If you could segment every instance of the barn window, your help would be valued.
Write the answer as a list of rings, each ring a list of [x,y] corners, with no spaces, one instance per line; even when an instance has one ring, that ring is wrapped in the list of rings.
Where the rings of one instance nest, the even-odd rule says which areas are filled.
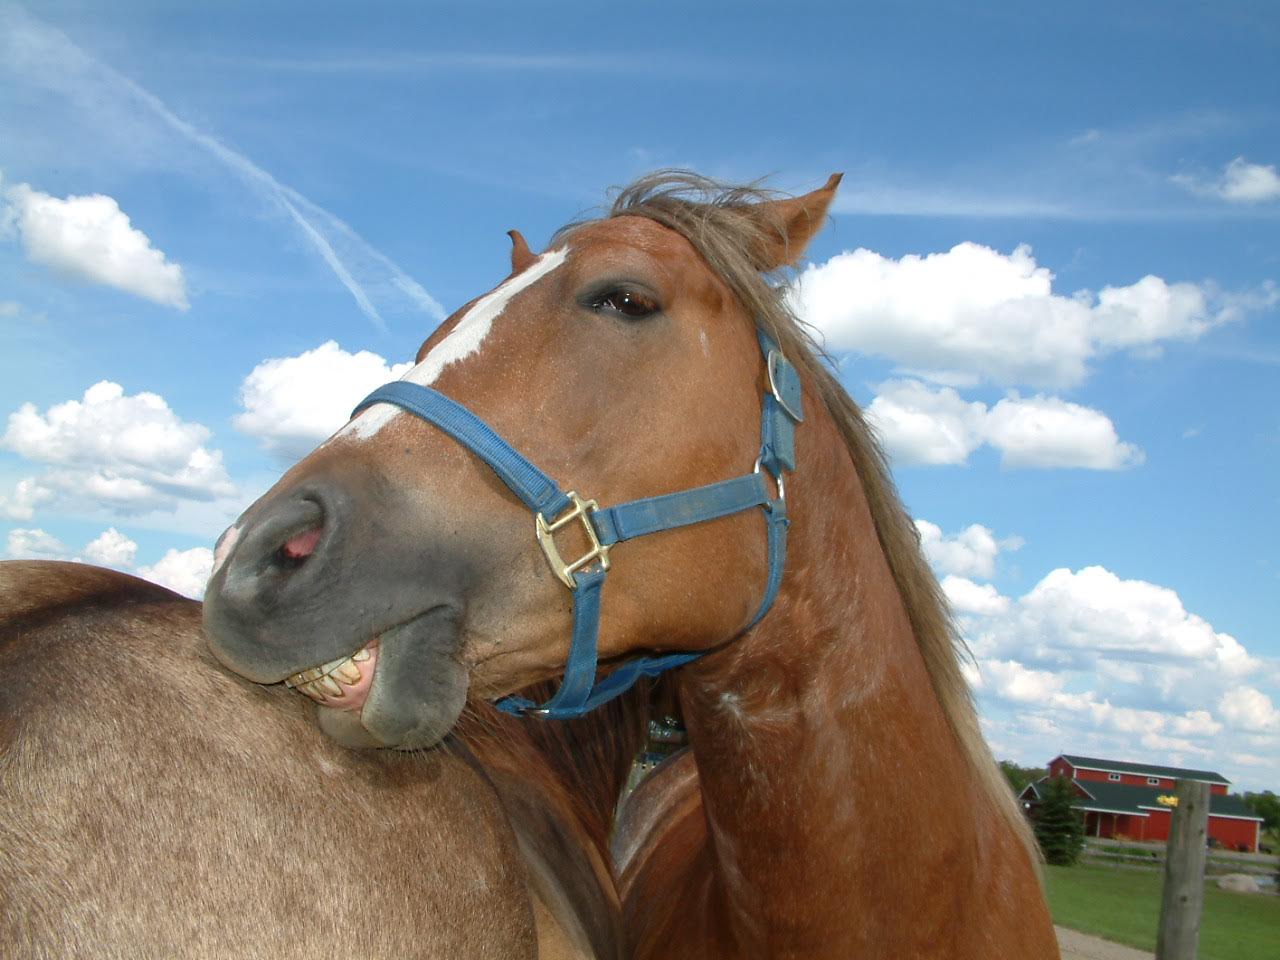
[[[1108,780],[1114,782],[1119,782],[1121,779],[1121,775],[1117,773],[1108,773]]]
[[[1159,786],[1161,782],[1160,778],[1156,777],[1147,777],[1146,781],[1148,785],[1155,786]]]

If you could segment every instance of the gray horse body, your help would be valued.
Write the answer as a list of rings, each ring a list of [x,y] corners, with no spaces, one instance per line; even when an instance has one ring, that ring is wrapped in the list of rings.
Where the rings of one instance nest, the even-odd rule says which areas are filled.
[[[530,839],[475,759],[442,750],[420,753],[344,750],[318,730],[307,702],[281,688],[262,688],[229,675],[215,664],[202,643],[200,605],[135,578],[77,564],[0,563],[0,954],[6,958],[65,957],[301,958],[342,954],[359,958],[607,956],[610,925],[573,917],[573,888],[590,888],[594,878],[556,879],[574,863],[527,862]]]

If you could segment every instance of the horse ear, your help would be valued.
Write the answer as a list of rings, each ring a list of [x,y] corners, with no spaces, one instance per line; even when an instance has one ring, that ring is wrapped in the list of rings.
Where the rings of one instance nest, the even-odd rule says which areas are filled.
[[[511,260],[512,275],[520,273],[537,259],[530,249],[525,239],[519,231],[514,229],[507,232],[512,242]]]
[[[843,174],[835,172],[822,188],[799,197],[760,204],[761,223],[765,234],[756,258],[758,268],[765,272],[794,264],[800,259],[811,239],[824,225],[827,213]]]

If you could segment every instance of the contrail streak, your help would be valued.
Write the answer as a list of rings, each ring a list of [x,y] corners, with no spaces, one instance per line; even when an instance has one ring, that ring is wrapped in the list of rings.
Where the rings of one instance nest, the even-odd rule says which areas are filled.
[[[22,79],[33,81],[62,94],[100,115],[105,95],[112,93],[120,105],[135,104],[165,128],[220,162],[275,208],[288,217],[352,296],[359,310],[383,330],[387,327],[367,288],[376,284],[378,297],[400,297],[438,321],[446,315],[440,304],[398,265],[367,242],[344,221],[279,181],[252,160],[175,114],[162,100],[129,78],[84,52],[60,31],[36,19],[18,5],[0,6],[0,64]]]

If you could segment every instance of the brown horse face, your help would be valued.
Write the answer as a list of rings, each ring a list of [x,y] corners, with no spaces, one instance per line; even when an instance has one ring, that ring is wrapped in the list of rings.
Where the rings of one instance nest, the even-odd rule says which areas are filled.
[[[257,682],[278,682],[310,668],[325,668],[303,690],[322,702],[321,724],[352,745],[426,746],[444,736],[462,709],[469,682],[484,696],[499,696],[555,673],[565,663],[572,622],[570,593],[553,574],[535,539],[532,515],[470,451],[425,422],[386,404],[369,408],[292,470],[224,535],[206,598],[206,629],[215,654],[230,668]],[[455,314],[424,346],[408,379],[431,386],[470,408],[563,486],[606,505],[709,483],[750,472],[759,447],[759,412],[765,374],[751,319],[683,237],[644,218],[622,217],[581,227],[562,245],[539,257],[517,256],[521,268],[496,290]],[[758,511],[618,545],[603,596],[600,654],[603,660],[639,649],[696,649],[721,641],[743,626],[760,598],[766,563],[764,523]],[[564,555],[573,555],[575,530],[563,532]]]
[[[427,746],[446,734],[463,709],[469,686],[481,697],[502,696],[563,670],[572,632],[572,599],[538,547],[530,512],[470,450],[411,414],[383,403],[368,408],[292,470],[221,538],[206,599],[205,626],[214,653],[230,668],[259,683],[289,681],[321,703],[320,724],[334,737],[352,746]],[[760,413],[766,375],[751,316],[683,236],[641,216],[621,216],[577,228],[557,247],[535,258],[516,234],[512,277],[453,316],[425,343],[406,379],[434,388],[470,409],[561,485],[605,506],[729,479],[751,471],[760,447]],[[730,638],[748,622],[764,590],[768,555],[762,511],[750,512],[617,544],[603,593],[599,651],[602,662],[639,651],[704,649]],[[839,180],[834,176],[824,189],[795,200],[759,205],[778,235],[752,253],[763,270],[794,261],[820,224]],[[578,557],[581,531],[569,528],[556,536],[563,556]]]

